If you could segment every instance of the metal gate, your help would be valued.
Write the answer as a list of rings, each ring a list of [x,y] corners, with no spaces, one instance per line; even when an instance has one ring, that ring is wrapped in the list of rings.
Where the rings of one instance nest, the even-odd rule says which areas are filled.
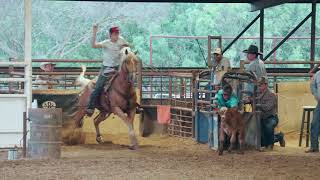
[[[196,129],[195,127],[197,141],[201,143],[208,143],[209,147],[216,150],[219,148],[219,119],[215,109],[214,96],[216,93],[213,86],[212,80],[213,74],[207,71],[206,77],[200,74],[196,82],[196,90],[195,103],[196,107],[195,111],[196,115],[195,120]],[[253,109],[249,112],[244,112],[244,102],[242,101],[239,102],[239,110],[243,112],[243,117],[246,124],[246,144],[255,148],[259,149],[261,144],[260,141],[261,136],[260,133],[260,112],[256,110],[257,87],[256,83],[256,77],[250,73],[231,71],[225,74],[222,79],[222,86],[227,83],[233,87],[234,92],[241,101],[245,95],[249,94],[253,100],[250,105]]]
[[[193,99],[194,85],[194,74],[172,74],[170,77],[170,84],[171,96],[170,100],[171,110],[171,119],[170,123],[168,127],[168,131],[169,135],[183,137],[194,137],[194,103]]]
[[[21,67],[25,68],[27,65],[27,63],[21,62],[0,62],[0,67],[6,68],[9,70],[1,73],[0,84],[0,112],[1,116],[0,120],[0,124],[2,124],[0,128],[0,148],[12,147],[17,146],[22,146],[23,134],[23,122],[24,118],[23,113],[27,111],[28,95],[29,89],[26,89],[28,83],[28,79],[26,73],[19,74],[14,72],[14,67]]]
[[[195,84],[194,86],[195,73],[177,72],[170,71],[168,72],[156,72],[142,73],[142,105],[146,110],[151,108],[156,109],[158,105],[165,105],[170,106],[170,123],[165,127],[168,134],[172,136],[185,137],[194,137],[194,100],[193,95]]]

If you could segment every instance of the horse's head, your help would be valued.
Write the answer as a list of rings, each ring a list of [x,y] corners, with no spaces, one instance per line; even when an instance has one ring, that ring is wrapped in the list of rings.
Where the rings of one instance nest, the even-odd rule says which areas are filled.
[[[132,52],[129,48],[123,48],[121,51],[122,61],[121,68],[120,66],[120,71],[122,71],[128,73],[128,79],[130,82],[134,82],[136,77],[136,73],[138,68],[139,60],[137,56],[136,57],[136,53]]]

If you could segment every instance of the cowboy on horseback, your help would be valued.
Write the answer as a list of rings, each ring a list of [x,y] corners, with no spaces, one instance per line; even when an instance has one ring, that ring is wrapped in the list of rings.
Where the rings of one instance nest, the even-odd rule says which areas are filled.
[[[109,77],[111,73],[118,69],[121,62],[120,51],[122,48],[130,46],[128,42],[122,37],[120,35],[120,31],[119,27],[113,27],[109,29],[109,34],[110,38],[98,43],[96,41],[96,36],[98,28],[98,25],[95,24],[93,27],[93,32],[92,47],[95,48],[103,48],[103,64],[96,82],[95,88],[92,93],[90,97],[90,100],[87,106],[86,112],[88,116],[92,116],[92,115],[97,104],[97,100],[100,94],[104,88],[107,81],[110,77]]]

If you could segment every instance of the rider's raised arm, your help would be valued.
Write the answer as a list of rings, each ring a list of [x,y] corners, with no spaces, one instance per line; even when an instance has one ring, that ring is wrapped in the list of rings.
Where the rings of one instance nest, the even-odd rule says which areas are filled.
[[[96,24],[94,25],[93,26],[93,32],[92,43],[92,47],[95,48],[103,48],[103,43],[97,43],[96,40],[96,36],[98,28],[98,25]]]

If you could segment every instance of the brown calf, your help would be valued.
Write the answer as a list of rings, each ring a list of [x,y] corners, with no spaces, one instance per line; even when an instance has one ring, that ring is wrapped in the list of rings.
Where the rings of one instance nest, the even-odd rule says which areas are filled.
[[[235,108],[228,109],[226,108],[221,108],[219,112],[219,113],[221,117],[221,122],[219,132],[219,139],[220,143],[219,148],[219,155],[223,154],[225,136],[224,135],[225,132],[230,138],[230,145],[228,149],[229,153],[233,149],[234,149],[236,141],[236,136],[238,132],[238,137],[240,145],[239,152],[241,154],[243,154],[243,150],[245,142],[245,124],[241,113]]]

